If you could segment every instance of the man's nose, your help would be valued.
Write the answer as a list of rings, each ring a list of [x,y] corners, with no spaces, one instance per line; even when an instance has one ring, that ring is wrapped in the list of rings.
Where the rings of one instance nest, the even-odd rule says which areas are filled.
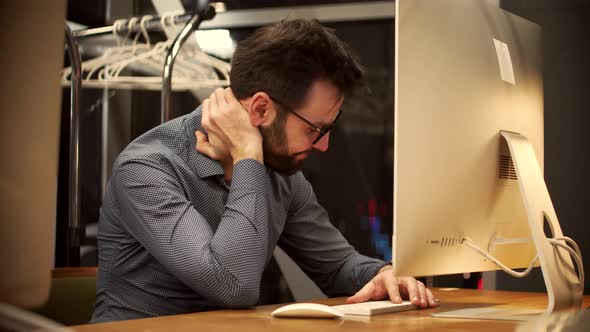
[[[327,151],[329,147],[329,140],[330,132],[327,133],[327,134],[323,136],[320,140],[313,145],[313,148],[318,151],[323,152]]]

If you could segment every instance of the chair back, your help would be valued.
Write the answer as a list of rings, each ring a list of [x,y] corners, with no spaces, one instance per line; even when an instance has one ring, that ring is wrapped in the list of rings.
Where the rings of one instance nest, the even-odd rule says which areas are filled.
[[[52,278],[49,298],[47,302],[41,309],[37,310],[38,313],[53,320],[65,325],[72,325],[85,324],[90,321],[94,307],[96,291],[96,281],[97,267],[68,267],[66,268],[57,268],[52,271]]]

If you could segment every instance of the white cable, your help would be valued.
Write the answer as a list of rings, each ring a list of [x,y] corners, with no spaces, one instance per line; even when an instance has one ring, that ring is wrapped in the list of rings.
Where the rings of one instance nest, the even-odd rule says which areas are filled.
[[[575,261],[578,268],[578,272],[579,284],[583,292],[584,286],[584,272],[582,259],[581,252],[579,252],[579,248],[575,242],[571,239],[566,237],[560,237],[562,238],[547,239],[551,245],[557,246],[569,252]],[[574,247],[574,249],[558,241],[564,240]]]
[[[573,247],[575,251],[580,257],[581,259],[581,252],[576,242],[572,239],[564,236],[564,237],[553,238],[555,239],[553,240],[562,240],[567,242]]]
[[[462,244],[476,251],[486,258],[493,262],[498,266],[505,272],[515,277],[520,278],[527,276],[532,270],[534,266],[538,259],[538,255],[535,255],[528,267],[523,271],[519,272],[512,269],[507,266],[488,253],[472,242],[468,237],[462,240]]]
[[[578,268],[578,273],[579,283],[582,290],[584,289],[584,273],[582,257],[579,247],[574,240],[568,237],[559,237],[557,238],[547,238],[548,242],[554,246],[557,246],[569,252],[575,261]],[[508,267],[504,264],[472,242],[469,238],[464,238],[462,244],[476,251],[497,265],[505,272],[515,277],[521,278],[529,274],[538,259],[538,255],[536,255],[527,268],[521,272],[516,271]],[[571,245],[574,249],[560,242],[558,241],[564,241]]]

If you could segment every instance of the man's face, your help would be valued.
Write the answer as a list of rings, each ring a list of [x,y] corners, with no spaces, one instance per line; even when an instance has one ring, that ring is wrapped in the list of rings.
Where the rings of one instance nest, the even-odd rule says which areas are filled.
[[[285,110],[277,111],[277,116],[270,126],[260,128],[263,139],[263,148],[265,163],[274,170],[283,175],[292,175],[302,168],[304,161],[310,153],[318,151],[324,152],[328,149],[330,132],[326,134],[318,141],[314,143],[319,134],[313,127],[324,128],[333,122],[336,118],[343,102],[343,98],[336,87],[331,83],[324,81],[316,81],[312,86],[304,106],[299,109],[293,111],[311,123],[311,125],[293,114]]]

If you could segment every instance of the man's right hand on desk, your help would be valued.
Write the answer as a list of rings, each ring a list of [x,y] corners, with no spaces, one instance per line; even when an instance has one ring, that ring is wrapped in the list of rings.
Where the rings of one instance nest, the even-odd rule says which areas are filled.
[[[375,277],[353,296],[349,297],[345,302],[349,304],[363,302],[370,300],[383,300],[388,298],[395,303],[401,303],[402,299],[411,301],[415,305],[424,308],[438,306],[438,301],[434,296],[430,290],[426,288],[424,284],[412,277],[396,277],[393,272],[393,268],[390,264],[380,270]]]

